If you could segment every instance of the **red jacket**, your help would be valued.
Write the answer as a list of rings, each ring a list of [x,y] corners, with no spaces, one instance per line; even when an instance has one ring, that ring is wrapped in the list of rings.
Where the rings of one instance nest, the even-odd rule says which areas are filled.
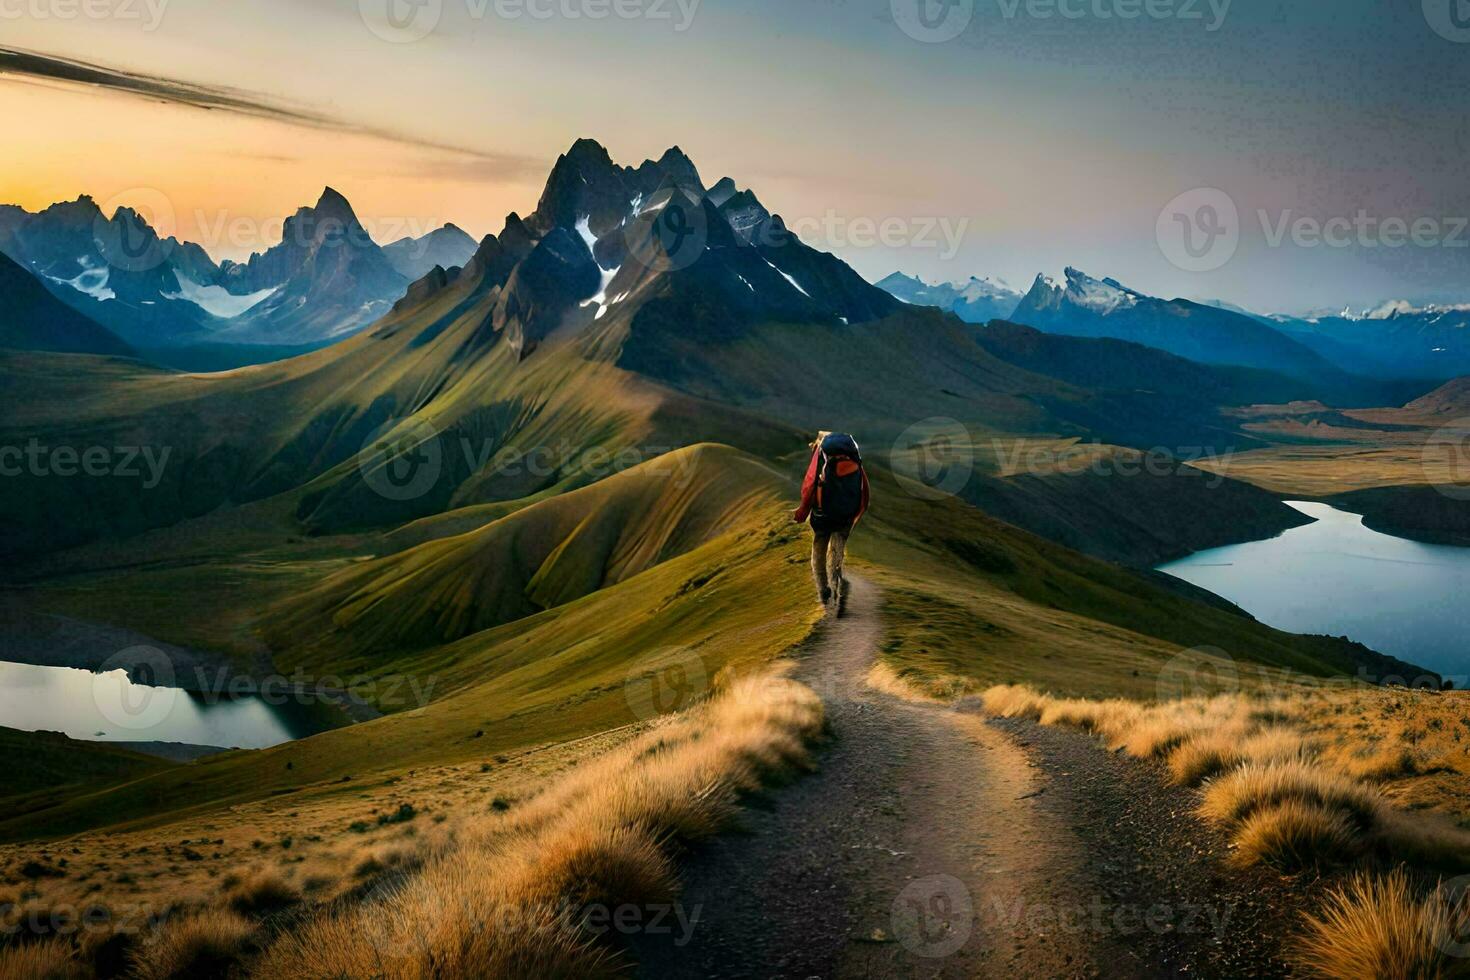
[[[816,504],[817,484],[822,452],[819,445],[813,452],[802,486],[800,506],[792,513],[793,521],[800,523],[806,521]],[[868,479],[864,468],[862,472],[862,500],[860,509],[853,521],[854,527],[868,509],[870,495]]]

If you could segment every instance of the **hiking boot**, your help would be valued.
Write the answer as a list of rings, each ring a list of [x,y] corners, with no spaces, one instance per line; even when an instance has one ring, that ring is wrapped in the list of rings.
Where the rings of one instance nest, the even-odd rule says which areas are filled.
[[[820,591],[820,601],[825,606],[831,602],[833,593],[830,587],[822,587]]]

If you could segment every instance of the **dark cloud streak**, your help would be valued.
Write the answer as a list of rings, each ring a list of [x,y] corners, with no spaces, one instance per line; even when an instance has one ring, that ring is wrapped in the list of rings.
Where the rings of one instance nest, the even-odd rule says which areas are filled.
[[[130,71],[44,53],[0,46],[0,79],[49,82],[69,86],[99,89],[131,96],[210,111],[224,112],[311,128],[366,136],[455,155],[460,159],[457,169],[485,180],[516,180],[543,167],[545,162],[513,154],[490,153],[427,140],[392,130],[359,124],[242,89],[196,83]]]

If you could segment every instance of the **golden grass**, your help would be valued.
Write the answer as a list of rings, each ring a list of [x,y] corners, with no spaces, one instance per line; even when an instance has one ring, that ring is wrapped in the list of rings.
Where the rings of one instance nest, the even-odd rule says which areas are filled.
[[[463,823],[455,840],[387,896],[316,918],[280,937],[265,953],[253,974],[266,978],[317,976],[374,976],[397,980],[450,976],[596,977],[616,974],[623,966],[610,951],[577,925],[577,911],[591,904],[670,902],[677,891],[671,850],[681,843],[711,836],[735,819],[740,794],[809,761],[805,747],[823,728],[822,704],[809,689],[781,676],[770,675],[734,680],[711,701],[663,723],[623,747],[566,775],[538,796],[503,815],[492,812]]]
[[[1306,927],[1293,952],[1293,959],[1303,973],[1328,980],[1362,980],[1376,977],[1385,980],[1448,980],[1470,976],[1470,959],[1450,954],[1467,940],[1466,927],[1470,922],[1463,896],[1452,896],[1442,888],[1424,896],[1416,895],[1407,875],[1400,868],[1385,876],[1362,873],[1330,893],[1320,914],[1306,916]]]
[[[1221,823],[1232,824],[1243,821],[1258,810],[1292,801],[1343,811],[1364,829],[1375,827],[1385,808],[1383,798],[1376,790],[1304,760],[1264,763],[1248,762],[1211,780],[1206,784],[1199,810],[1203,816]]]
[[[937,679],[926,677],[922,680],[902,674],[881,660],[875,662],[866,676],[866,684],[873,689],[906,701],[926,703],[946,703],[969,692],[972,686],[964,679],[949,674]]]
[[[996,685],[982,692],[981,701],[985,710],[990,714],[1005,718],[1028,718],[1034,720],[1039,720],[1043,711],[1049,703],[1049,699],[1029,687],[1022,685]]]
[[[1440,871],[1470,871],[1470,834],[1450,819],[1464,816],[1465,795],[1455,801],[1450,792],[1470,784],[1470,766],[1458,746],[1470,736],[1470,714],[1465,697],[1390,689],[1302,690],[1275,696],[1224,695],[1151,704],[1054,698],[1025,686],[1007,685],[986,690],[980,698],[990,713],[1076,727],[1097,733],[1111,750],[1164,761],[1174,784],[1200,787],[1199,815],[1228,829],[1233,841],[1232,864],[1267,864],[1289,873],[1367,858],[1386,858]],[[1443,945],[1451,939],[1470,940],[1470,905],[1442,890],[1416,896],[1402,868],[1385,878],[1365,871],[1330,896],[1321,914],[1306,917],[1306,928],[1292,955],[1302,973],[1329,978],[1420,980],[1470,977],[1470,959],[1446,956]],[[1406,812],[1404,805],[1442,807],[1442,813]],[[1430,795],[1424,789],[1426,777],[1439,780]]]
[[[13,945],[0,949],[0,980],[79,980],[89,974],[75,958],[69,945],[54,940]]]
[[[272,913],[289,907],[301,901],[302,891],[289,882],[278,872],[271,870],[263,870],[229,889],[226,900],[233,910],[244,915],[258,915]]]
[[[245,955],[257,927],[253,923],[233,911],[215,908],[205,910],[169,924],[140,948],[134,973],[137,980],[185,980],[198,977],[223,975]]]
[[[1235,835],[1236,848],[1231,857],[1233,863],[1244,866],[1265,862],[1288,872],[1350,860],[1362,851],[1364,844],[1361,833],[1344,811],[1304,800],[1289,799],[1255,810],[1242,821]]]

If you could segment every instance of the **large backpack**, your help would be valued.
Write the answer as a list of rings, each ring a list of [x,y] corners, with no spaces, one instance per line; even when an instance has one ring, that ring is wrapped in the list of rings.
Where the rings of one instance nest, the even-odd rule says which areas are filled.
[[[841,521],[854,520],[862,510],[863,468],[858,445],[851,435],[843,433],[831,433],[824,438],[820,447],[815,513],[824,519]]]

